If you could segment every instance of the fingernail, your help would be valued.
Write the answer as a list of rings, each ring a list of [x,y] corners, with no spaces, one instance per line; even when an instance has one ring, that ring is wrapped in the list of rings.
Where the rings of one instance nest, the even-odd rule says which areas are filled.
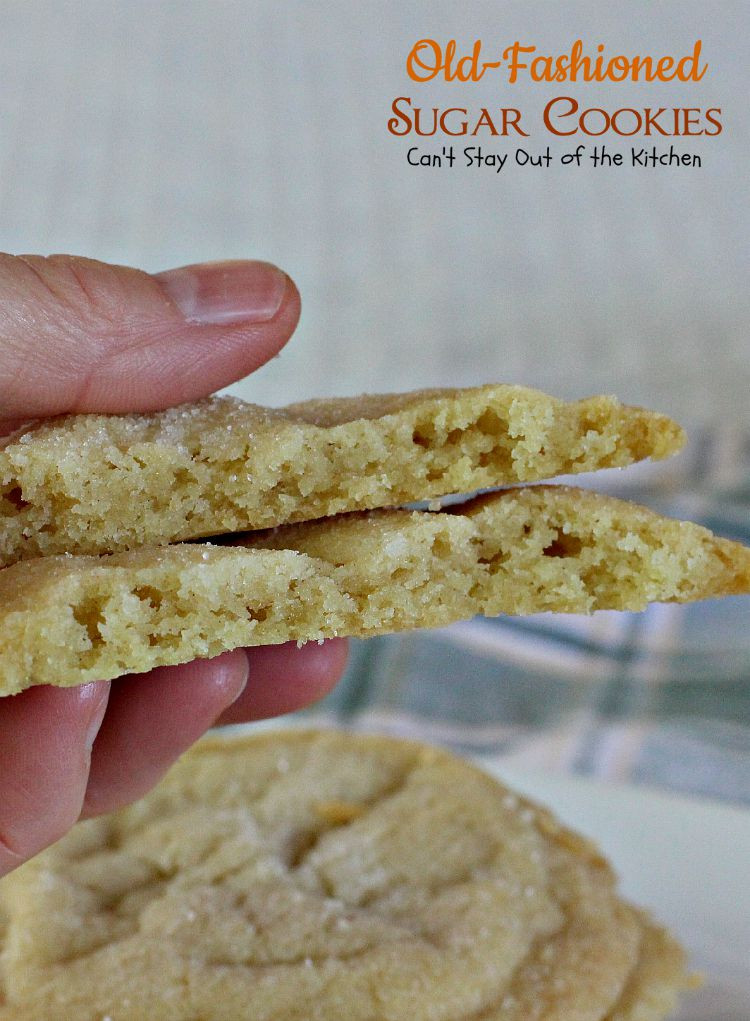
[[[246,666],[244,679],[237,694],[233,700],[234,703],[241,697],[248,683],[250,674],[250,660],[246,650],[242,650],[245,656]]]
[[[91,752],[94,743],[101,727],[108,704],[109,686],[108,682],[95,682],[88,684],[82,685],[80,689],[80,696],[84,699],[92,701],[91,714],[85,737],[85,748],[87,752]]]
[[[282,303],[287,285],[287,276],[274,265],[264,262],[243,260],[197,264],[166,271],[155,275],[169,298],[177,306],[187,322],[204,325],[222,325],[265,322],[274,318]]]

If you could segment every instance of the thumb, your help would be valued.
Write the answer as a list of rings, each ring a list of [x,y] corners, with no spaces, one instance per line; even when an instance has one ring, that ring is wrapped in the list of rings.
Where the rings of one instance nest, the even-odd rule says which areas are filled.
[[[269,263],[252,261],[197,264],[151,276],[138,270],[71,256],[0,256],[0,420],[7,422],[68,412],[121,412],[154,410],[206,395],[251,372],[275,354],[288,340],[299,317],[299,297],[293,283],[282,271]]]

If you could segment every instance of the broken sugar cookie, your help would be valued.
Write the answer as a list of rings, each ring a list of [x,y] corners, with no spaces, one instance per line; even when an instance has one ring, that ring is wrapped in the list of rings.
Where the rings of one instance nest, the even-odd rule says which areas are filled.
[[[234,539],[243,545],[186,544],[147,548],[101,557],[50,557],[19,563],[0,571],[0,694],[10,694],[35,684],[71,685],[214,655],[230,648],[341,636],[361,636],[443,625],[478,614],[528,614],[546,611],[588,613],[598,609],[641,610],[651,601],[688,601],[750,591],[750,548],[715,536],[698,525],[665,518],[642,507],[587,491],[559,486],[529,486],[498,492],[440,512],[399,510],[363,512],[287,526]]]
[[[662,458],[676,452],[685,440],[681,429],[666,416],[622,405],[613,397],[595,397],[569,404],[533,390],[503,384],[476,388],[312,401],[274,410],[219,396],[157,413],[121,416],[86,415],[68,416],[41,423],[8,439],[0,450],[0,565],[41,555],[68,553],[105,553],[228,532],[257,529],[359,509],[393,505],[557,475],[625,465],[647,457]]]
[[[110,815],[80,823],[62,840],[0,881],[0,910],[6,919],[0,975],[0,1021],[102,1021],[196,1021],[455,1021],[464,1017],[484,1021],[662,1021],[688,983],[683,950],[663,928],[618,897],[614,874],[595,846],[469,763],[438,749],[407,741],[335,732],[292,731],[202,741],[182,758],[157,788],[136,804]],[[330,804],[349,806],[346,813],[325,810]]]

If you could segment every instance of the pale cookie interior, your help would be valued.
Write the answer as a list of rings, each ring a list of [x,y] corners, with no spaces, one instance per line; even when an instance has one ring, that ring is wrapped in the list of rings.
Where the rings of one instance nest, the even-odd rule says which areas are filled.
[[[641,610],[651,601],[685,601],[750,591],[750,551],[697,525],[671,520],[623,501],[565,487],[524,487],[479,498],[450,512],[379,511],[293,525],[244,538],[246,546],[186,545],[145,549],[100,558],[78,557],[43,558],[0,570],[0,695],[41,683],[68,685],[215,655],[229,648],[349,635],[356,636],[443,625],[478,614],[528,614],[546,611],[588,613],[598,609]]]
[[[407,742],[333,733],[280,733],[248,739],[206,741],[184,757],[157,789],[140,802],[113,815],[80,824],[61,841],[0,882],[0,900],[7,922],[0,968],[0,1020],[43,1021],[54,1018],[180,1021],[546,1021],[659,1021],[669,1012],[686,980],[682,950],[645,916],[618,899],[612,872],[595,847],[478,770],[444,752]]]
[[[47,554],[109,552],[322,517],[346,511],[384,506],[601,468],[626,465],[646,457],[663,458],[679,450],[685,438],[681,429],[666,416],[622,405],[613,397],[594,397],[570,404],[522,387],[491,385],[465,390],[439,390],[314,401],[274,410],[219,396],[150,415],[111,416],[91,415],[70,416],[32,427],[0,447],[0,564]]]

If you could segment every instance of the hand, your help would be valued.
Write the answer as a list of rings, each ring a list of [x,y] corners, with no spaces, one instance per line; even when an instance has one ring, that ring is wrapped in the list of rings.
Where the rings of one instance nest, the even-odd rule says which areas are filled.
[[[198,265],[151,276],[139,271],[67,256],[19,257],[0,255],[0,436],[24,420],[70,412],[126,412],[154,410],[202,397],[255,370],[286,344],[299,318],[299,296],[290,278],[268,263],[244,262]],[[339,640],[297,648],[295,644],[229,652],[212,660],[156,669],[150,673],[64,689],[42,685],[0,700],[0,876],[63,835],[78,818],[110,811],[142,796],[156,783],[171,763],[211,725],[263,718],[286,712],[322,697],[340,677],[346,660],[346,643]]]

